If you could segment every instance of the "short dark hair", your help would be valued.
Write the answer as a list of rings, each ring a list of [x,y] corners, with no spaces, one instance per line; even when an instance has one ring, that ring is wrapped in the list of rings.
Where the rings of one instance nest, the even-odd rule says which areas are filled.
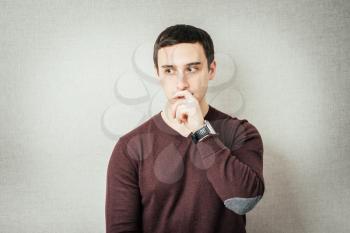
[[[194,43],[199,42],[203,47],[207,60],[208,70],[210,69],[210,65],[214,59],[214,47],[213,42],[210,36],[207,32],[202,29],[190,25],[182,24],[178,24],[166,28],[165,30],[161,32],[156,40],[154,45],[153,58],[154,64],[158,71],[158,50],[165,47],[181,43]]]

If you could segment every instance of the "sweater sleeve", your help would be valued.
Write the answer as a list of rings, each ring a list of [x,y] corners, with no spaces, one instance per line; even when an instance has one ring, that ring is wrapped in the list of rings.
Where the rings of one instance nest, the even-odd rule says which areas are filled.
[[[236,213],[242,215],[246,214],[249,211],[259,202],[263,195],[265,188],[263,176],[263,143],[260,135],[257,129],[246,120],[241,120],[236,129],[233,129],[235,132],[231,145],[228,147],[222,142],[218,135],[214,135],[207,138],[202,141],[197,143],[197,148],[204,164],[208,167],[207,172],[207,176],[209,181],[225,206]]]
[[[106,228],[106,233],[116,233],[125,232],[132,233],[141,232],[141,212],[140,193],[138,183],[137,163],[128,156],[126,145],[123,143],[119,140],[115,146],[109,161],[107,172],[106,199],[105,206]]]

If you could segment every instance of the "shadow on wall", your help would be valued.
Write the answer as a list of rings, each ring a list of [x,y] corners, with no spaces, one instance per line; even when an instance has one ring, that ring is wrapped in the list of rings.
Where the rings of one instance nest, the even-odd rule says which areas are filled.
[[[265,193],[263,198],[256,208],[247,214],[247,224],[246,228],[248,233],[301,233],[306,232],[305,224],[305,220],[302,209],[303,207],[303,203],[306,199],[300,200],[300,187],[297,186],[296,172],[298,171],[291,160],[288,159],[288,155],[281,153],[271,146],[266,145],[264,149],[264,167]]]

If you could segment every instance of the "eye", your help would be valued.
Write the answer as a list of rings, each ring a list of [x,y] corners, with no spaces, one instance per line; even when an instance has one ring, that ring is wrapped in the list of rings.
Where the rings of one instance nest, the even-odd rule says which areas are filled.
[[[196,72],[198,69],[197,67],[189,67],[187,70],[192,73]]]
[[[170,69],[166,69],[165,68],[164,73],[169,74],[173,71]]]

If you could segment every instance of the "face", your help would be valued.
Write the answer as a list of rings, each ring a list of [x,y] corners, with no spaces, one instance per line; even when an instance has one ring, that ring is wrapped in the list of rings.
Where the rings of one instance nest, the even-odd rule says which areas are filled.
[[[201,103],[205,96],[208,86],[208,81],[214,79],[215,75],[216,67],[215,61],[212,62],[208,71],[208,69],[206,56],[202,45],[198,43],[182,43],[161,48],[158,52],[158,70],[156,70],[157,78],[159,80],[162,87],[168,100],[178,91],[187,90],[194,95],[195,98]]]

